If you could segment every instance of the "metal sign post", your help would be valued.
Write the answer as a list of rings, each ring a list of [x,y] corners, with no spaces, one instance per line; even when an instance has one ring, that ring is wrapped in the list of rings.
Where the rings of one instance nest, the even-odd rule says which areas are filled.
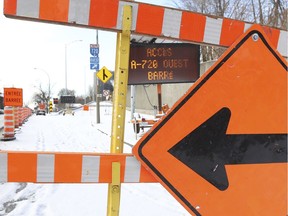
[[[100,123],[100,108],[98,94],[98,81],[96,75],[99,70],[99,51],[98,34],[98,30],[96,30],[96,44],[90,44],[90,55],[91,53],[92,57],[90,57],[90,69],[96,71],[93,73],[94,89],[94,99],[96,102],[96,123]]]
[[[132,10],[131,6],[126,5],[123,8],[122,33],[117,33],[117,41],[116,60],[114,86],[113,108],[112,121],[111,145],[110,152],[113,153],[123,153],[124,135],[125,116],[126,108],[126,98],[127,90],[129,61],[130,41],[130,32],[132,20]],[[120,197],[120,193],[121,189],[120,179],[116,180],[117,176],[120,178],[120,170],[116,164],[112,169],[113,182],[108,187],[108,203],[107,216],[119,216]]]

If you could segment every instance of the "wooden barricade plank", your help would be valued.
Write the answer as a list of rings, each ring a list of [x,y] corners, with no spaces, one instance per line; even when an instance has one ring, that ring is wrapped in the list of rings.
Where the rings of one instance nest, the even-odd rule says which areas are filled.
[[[0,182],[22,182],[45,183],[112,183],[112,162],[119,162],[121,166],[121,183],[142,183],[157,182],[153,176],[143,167],[140,164],[132,154],[114,154],[80,153],[71,153],[31,152],[0,151]]]
[[[228,47],[250,27],[252,23],[245,22],[221,17],[211,16],[183,10],[124,0],[92,0],[84,4],[78,4],[76,0],[55,0],[51,1],[47,0],[34,1],[30,0],[4,0],[4,15],[11,18],[26,19],[37,21],[58,23],[66,25],[72,25],[90,28],[96,28],[119,32],[122,28],[122,11],[124,6],[128,5],[132,6],[133,21],[131,29],[131,33],[137,35],[146,35],[171,40],[177,40],[200,44],[207,44]],[[263,26],[264,31],[274,47],[280,52],[282,56],[287,57],[288,53],[287,42],[288,35],[287,30],[274,28]],[[81,13],[76,13],[76,11],[81,11]]]

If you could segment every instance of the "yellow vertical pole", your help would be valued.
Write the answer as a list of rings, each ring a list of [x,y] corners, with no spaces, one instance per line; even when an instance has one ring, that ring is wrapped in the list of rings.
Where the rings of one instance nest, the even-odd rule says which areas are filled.
[[[132,7],[127,5],[123,7],[122,26],[122,32],[117,33],[117,42],[116,59],[114,83],[113,109],[112,120],[112,127],[111,144],[110,153],[123,153],[124,133],[125,120],[126,106],[126,100],[128,81],[129,58],[130,48],[130,40],[132,17]],[[120,180],[120,164],[116,165],[113,162],[112,169],[112,176],[114,176],[114,180],[108,187],[108,193],[107,216],[119,216],[120,198],[121,187]]]

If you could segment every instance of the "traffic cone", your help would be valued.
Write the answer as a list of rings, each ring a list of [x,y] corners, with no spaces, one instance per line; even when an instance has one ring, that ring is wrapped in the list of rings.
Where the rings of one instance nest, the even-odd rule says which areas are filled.
[[[7,141],[16,139],[15,134],[15,130],[14,132],[15,127],[14,116],[14,111],[13,107],[9,106],[5,106],[4,109],[4,124],[3,137],[0,139],[3,141]]]

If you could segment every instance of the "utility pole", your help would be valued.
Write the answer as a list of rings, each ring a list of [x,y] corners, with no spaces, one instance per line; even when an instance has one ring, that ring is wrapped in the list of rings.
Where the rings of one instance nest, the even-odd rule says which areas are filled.
[[[96,67],[96,70],[94,74],[94,93],[96,101],[96,122],[99,123],[100,123],[100,106],[99,89],[99,80],[96,75],[99,70],[99,66],[97,69]],[[98,35],[98,30],[96,30],[96,45],[98,48],[99,50]]]

